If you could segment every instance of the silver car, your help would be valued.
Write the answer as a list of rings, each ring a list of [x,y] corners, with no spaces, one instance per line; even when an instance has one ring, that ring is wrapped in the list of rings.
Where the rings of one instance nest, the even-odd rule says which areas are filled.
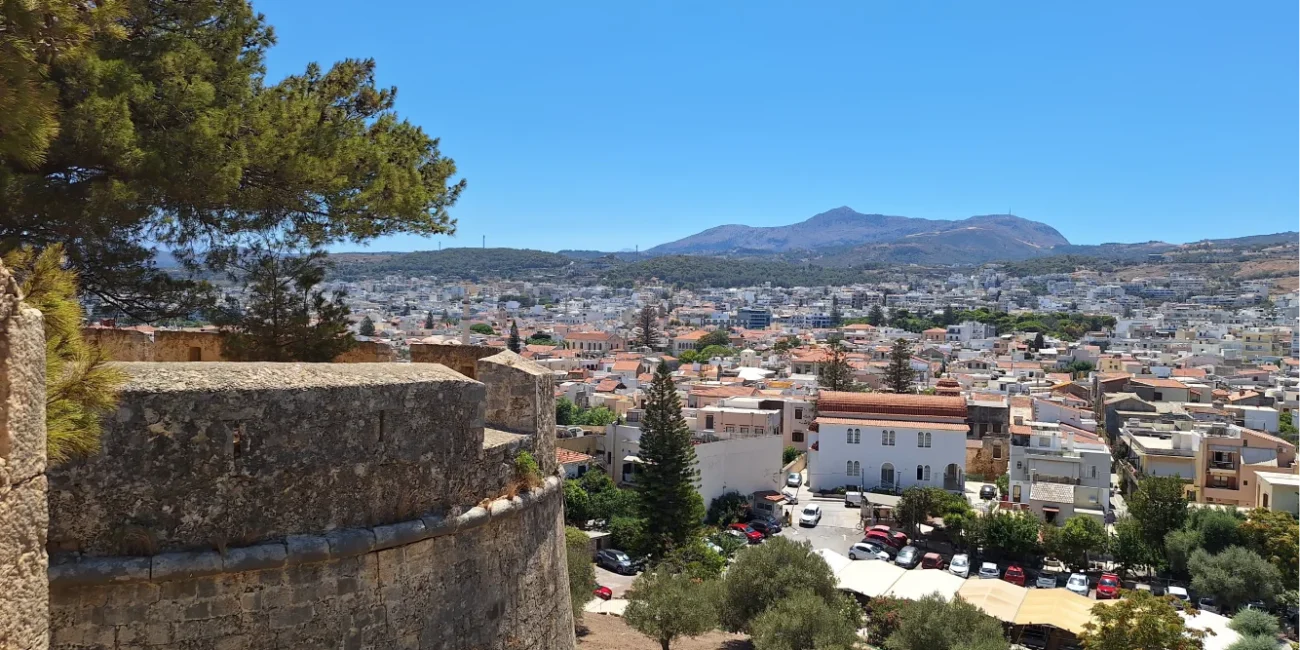
[[[994,563],[988,562],[983,562],[978,572],[978,577],[982,579],[999,579],[1000,573],[998,566]]]
[[[1087,597],[1090,590],[1087,576],[1081,573],[1074,573],[1069,576],[1066,585],[1066,589],[1071,592]]]
[[[802,484],[802,477],[801,473],[794,472],[788,475],[786,480],[787,486],[792,487],[800,487]]]
[[[957,576],[968,579],[970,570],[970,562],[968,554],[957,554],[952,557],[948,567],[949,572]]]

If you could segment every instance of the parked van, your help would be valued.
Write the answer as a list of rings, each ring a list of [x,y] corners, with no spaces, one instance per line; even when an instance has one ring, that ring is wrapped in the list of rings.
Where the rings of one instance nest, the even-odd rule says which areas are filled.
[[[862,492],[853,491],[845,492],[845,507],[862,507],[863,496]]]

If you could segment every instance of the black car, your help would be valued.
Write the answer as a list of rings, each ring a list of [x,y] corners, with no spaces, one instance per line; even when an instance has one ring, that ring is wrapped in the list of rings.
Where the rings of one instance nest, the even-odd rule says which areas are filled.
[[[610,549],[598,551],[596,558],[596,564],[601,567],[619,574],[632,575],[636,574],[636,568],[633,562],[626,553],[618,550]]]
[[[993,485],[986,485],[981,486],[979,494],[980,498],[984,500],[991,500],[997,497],[997,488]]]
[[[766,537],[770,537],[781,532],[782,528],[779,522],[773,519],[763,518],[759,518],[749,522],[750,526],[761,533]]]
[[[920,551],[917,547],[909,545],[900,550],[894,560],[895,564],[905,569],[911,569],[919,563],[922,555]]]

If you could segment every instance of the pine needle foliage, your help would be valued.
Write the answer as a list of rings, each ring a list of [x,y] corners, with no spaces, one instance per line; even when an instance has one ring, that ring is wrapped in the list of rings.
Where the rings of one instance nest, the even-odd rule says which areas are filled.
[[[55,464],[64,462],[75,456],[91,453],[98,449],[102,417],[116,407],[118,391],[127,378],[123,371],[108,364],[106,357],[99,348],[85,341],[81,334],[82,310],[77,298],[77,275],[63,265],[63,249],[55,244],[39,252],[29,247],[17,249],[4,256],[3,263],[12,271],[27,304],[43,313],[46,344],[46,406],[47,452],[49,462]]]
[[[645,401],[639,457],[642,461],[642,475],[637,479],[648,554],[654,559],[660,559],[673,549],[686,545],[697,532],[705,516],[703,501],[695,487],[696,456],[690,430],[682,414],[680,399],[667,364],[660,363],[657,368]]]

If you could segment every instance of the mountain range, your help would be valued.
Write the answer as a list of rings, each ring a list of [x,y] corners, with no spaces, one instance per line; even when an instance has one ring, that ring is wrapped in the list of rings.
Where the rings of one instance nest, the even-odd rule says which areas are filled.
[[[1051,226],[1012,215],[982,215],[954,221],[859,213],[848,207],[840,207],[816,215],[806,220],[786,226],[760,227],[741,225],[723,225],[647,250],[650,255],[681,254],[775,253],[810,252],[844,253],[846,249],[861,248],[863,259],[888,260],[902,255],[928,258],[936,254],[953,261],[976,262],[997,259],[1021,259],[1048,254],[1055,248],[1070,245],[1069,241]]]

